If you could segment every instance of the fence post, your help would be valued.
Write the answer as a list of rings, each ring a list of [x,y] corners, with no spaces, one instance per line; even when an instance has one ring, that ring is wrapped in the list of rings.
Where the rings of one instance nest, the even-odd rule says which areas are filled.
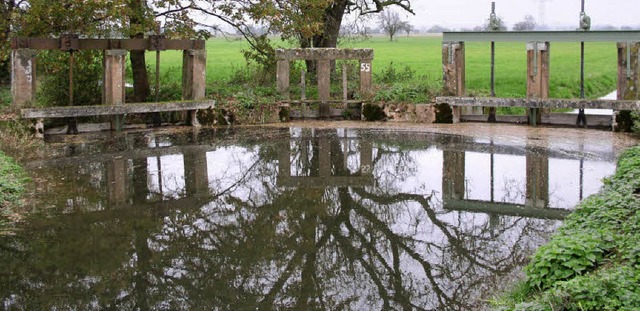
[[[532,42],[527,44],[527,98],[548,98],[549,94],[549,64],[550,42]],[[549,114],[548,109],[530,108],[527,112],[529,123],[534,126],[541,123],[543,113]]]
[[[106,50],[104,54],[104,71],[103,94],[103,104],[108,105],[122,105],[125,101],[125,69],[127,50]],[[122,126],[123,116],[115,116],[111,121],[111,130],[119,130]]]
[[[13,106],[17,108],[24,107],[34,100],[36,75],[35,65],[36,63],[35,58],[37,54],[37,50],[31,49],[14,49],[11,53],[11,66],[12,70],[11,75],[11,89],[13,101]]]
[[[464,42],[444,42],[442,50],[443,78],[444,82],[444,92],[446,96],[455,96],[459,97],[464,96],[465,92],[465,47]],[[460,122],[461,108],[453,106],[452,108],[452,122],[456,123]]]
[[[617,42],[618,54],[618,73],[617,100],[635,100],[640,99],[640,89],[639,58],[640,42]],[[631,131],[633,124],[630,111],[620,110],[614,109],[612,127],[614,131]]]

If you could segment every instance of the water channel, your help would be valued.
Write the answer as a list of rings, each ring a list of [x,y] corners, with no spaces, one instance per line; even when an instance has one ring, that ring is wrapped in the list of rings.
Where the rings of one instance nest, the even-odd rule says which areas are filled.
[[[113,137],[103,133],[82,142],[49,136],[50,157],[27,163],[37,185],[34,209],[44,211],[32,215],[14,236],[0,236],[0,308],[11,310],[100,310],[104,309],[213,310],[288,309],[363,310],[424,309],[467,310],[480,309],[492,295],[518,277],[529,256],[548,239],[579,200],[598,191],[602,178],[615,171],[616,148],[597,140],[583,139],[579,145],[531,144],[539,138],[520,141],[384,129],[316,128],[293,127],[289,128],[247,128],[124,132]]]

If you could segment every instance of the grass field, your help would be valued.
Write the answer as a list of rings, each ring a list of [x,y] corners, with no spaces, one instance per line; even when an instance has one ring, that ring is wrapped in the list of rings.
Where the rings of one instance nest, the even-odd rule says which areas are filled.
[[[340,47],[355,48],[373,48],[375,55],[373,66],[374,74],[379,75],[392,64],[396,70],[403,70],[406,66],[416,73],[413,79],[421,81],[429,80],[437,81],[442,78],[441,55],[442,38],[438,37],[399,37],[397,41],[391,42],[381,36],[364,41],[343,43]],[[501,97],[524,97],[526,89],[526,52],[524,43],[496,43],[496,94]],[[586,78],[586,96],[591,98],[600,97],[615,89],[617,52],[615,43],[587,43],[586,48],[585,74]],[[551,43],[551,69],[550,96],[554,98],[562,98],[579,97],[579,43]],[[240,50],[248,48],[244,40],[231,40],[215,38],[207,41],[207,80],[211,82],[229,81],[236,71],[243,69],[247,65]],[[490,43],[468,43],[466,47],[467,85],[467,94],[489,95],[490,81]],[[161,54],[161,69],[165,77],[168,75],[180,79],[181,52],[168,51]],[[153,69],[155,65],[155,54],[148,53],[148,63]],[[412,81],[396,81],[403,84]]]

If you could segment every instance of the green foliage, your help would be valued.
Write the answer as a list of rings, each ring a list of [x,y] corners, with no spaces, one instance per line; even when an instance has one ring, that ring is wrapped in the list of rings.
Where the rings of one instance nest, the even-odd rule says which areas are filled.
[[[23,169],[11,158],[0,151],[0,230],[11,222],[8,219],[13,218],[15,211],[21,204],[22,197],[25,191],[25,184],[29,181]]]
[[[362,114],[365,120],[368,121],[380,121],[385,119],[386,118],[386,114],[384,112],[383,108],[377,105],[373,104],[364,104],[362,110]]]
[[[392,60],[387,67],[384,67],[380,73],[374,74],[375,80],[381,83],[394,83],[400,81],[408,81],[413,79],[416,74],[416,70],[407,65],[405,65],[401,70],[397,70]]]
[[[11,106],[12,101],[12,97],[11,90],[9,86],[0,86],[0,109],[6,108]]]
[[[65,53],[57,51],[44,51],[38,54],[38,60],[42,65],[39,69],[45,74],[36,97],[36,104],[39,106],[69,106],[69,53]],[[81,51],[73,53],[75,60],[73,74],[73,105],[96,105],[101,103],[102,97],[101,83],[103,70],[102,67],[102,54],[98,51]]]
[[[524,269],[527,274],[527,283],[533,289],[547,289],[557,282],[563,280],[567,280],[577,275],[580,275],[596,268],[597,263],[601,261],[605,251],[600,244],[601,236],[578,233],[578,234],[566,236],[560,236],[554,239],[549,243],[542,246],[533,258],[531,263]]]
[[[640,247],[638,243],[640,239],[640,162],[640,145],[625,151],[620,157],[616,174],[604,180],[604,186],[601,192],[586,199],[578,207],[565,221],[558,233],[548,244],[541,247],[534,256],[531,263],[525,268],[527,278],[513,291],[494,304],[502,310],[636,310],[640,303]]]

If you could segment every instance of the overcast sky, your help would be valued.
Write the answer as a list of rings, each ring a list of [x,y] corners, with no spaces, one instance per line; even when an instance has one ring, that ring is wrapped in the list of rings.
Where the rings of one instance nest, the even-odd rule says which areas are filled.
[[[489,16],[491,9],[491,0],[411,0],[416,16],[406,15],[410,22],[418,28],[439,25],[451,28],[472,27],[483,24]],[[497,15],[502,17],[509,27],[524,19],[524,15],[531,14],[540,25],[541,8],[544,8],[544,20],[546,25],[552,27],[559,27],[578,26],[578,18],[581,4],[581,0],[545,0],[542,7],[540,3],[542,0],[495,0]],[[592,20],[592,25],[632,26],[640,28],[640,0],[586,0],[585,10]]]

